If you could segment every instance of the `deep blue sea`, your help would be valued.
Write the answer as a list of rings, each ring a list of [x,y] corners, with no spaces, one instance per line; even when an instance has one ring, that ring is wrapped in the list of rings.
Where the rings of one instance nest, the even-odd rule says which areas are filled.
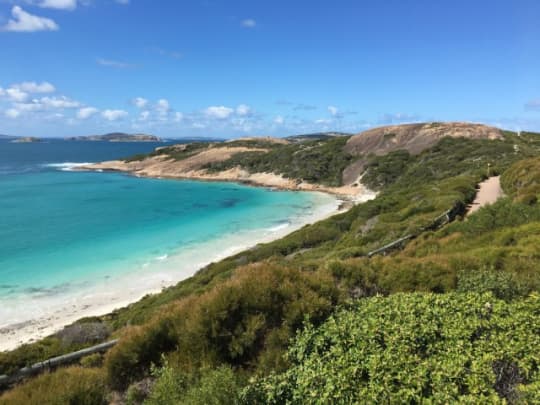
[[[274,191],[235,184],[137,178],[122,174],[72,171],[73,164],[114,159],[148,151],[164,144],[51,141],[47,143],[18,144],[0,141],[0,328],[32,322],[38,325],[51,320],[63,321],[68,310],[74,317],[91,312],[98,313],[139,298],[147,292],[154,291],[190,276],[202,266],[255,244],[288,232],[312,220],[323,211],[329,212],[335,209],[336,201],[331,197],[318,193]]]

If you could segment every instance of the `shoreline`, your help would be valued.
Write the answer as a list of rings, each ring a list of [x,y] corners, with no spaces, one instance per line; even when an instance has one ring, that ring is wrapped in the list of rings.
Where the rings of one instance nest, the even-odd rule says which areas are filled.
[[[88,164],[75,165],[69,170],[104,172],[117,172],[139,177],[162,179],[189,180],[215,182],[233,182],[255,187],[275,188],[280,190],[322,192],[356,203],[364,202],[376,197],[377,193],[373,192],[361,184],[361,177],[351,184],[337,187],[326,186],[288,178],[272,173],[264,172],[250,173],[238,167],[219,172],[209,172],[203,169],[196,169],[184,167],[181,163],[165,160],[159,157],[154,157],[143,161],[129,162],[117,160]]]
[[[160,293],[164,288],[172,286],[192,276],[204,266],[249,249],[261,243],[268,243],[284,237],[302,227],[322,220],[347,210],[358,201],[365,201],[374,197],[373,193],[368,192],[363,196],[359,192],[354,199],[333,195],[331,202],[316,206],[315,211],[299,219],[280,229],[260,229],[248,231],[241,235],[225,235],[207,243],[184,251],[158,265],[159,273],[149,272],[140,269],[129,275],[129,280],[138,279],[138,283],[125,287],[125,274],[102,281],[103,286],[124,285],[124,289],[106,288],[102,291],[97,288],[98,284],[76,289],[76,294],[67,294],[62,300],[62,305],[56,308],[47,308],[43,314],[32,319],[0,327],[0,352],[13,350],[26,343],[31,343],[51,335],[82,318],[104,315],[138,301],[147,295]],[[209,258],[204,252],[215,251],[214,246],[225,247],[222,253]],[[192,261],[190,266],[178,267],[186,260],[185,255]],[[321,190],[304,190],[314,193],[328,194]],[[192,177],[188,180],[202,181]],[[206,181],[223,181],[215,179]]]

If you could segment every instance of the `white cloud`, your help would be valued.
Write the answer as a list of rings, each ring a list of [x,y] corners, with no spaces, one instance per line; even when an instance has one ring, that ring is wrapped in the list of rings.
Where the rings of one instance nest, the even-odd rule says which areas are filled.
[[[18,32],[54,31],[58,30],[59,26],[51,19],[34,15],[28,13],[18,6],[14,6],[11,11],[13,18],[8,20],[7,24],[1,29],[5,31]]]
[[[168,100],[164,99],[159,99],[155,107],[156,110],[161,113],[165,113],[169,111],[170,107]]]
[[[206,116],[210,118],[217,119],[226,119],[235,111],[231,108],[230,108],[223,106],[210,106],[212,107],[208,107],[205,111]]]
[[[94,115],[98,113],[100,111],[96,108],[92,107],[83,107],[85,108],[80,108],[77,113],[77,118],[80,119],[87,119]]]
[[[59,110],[77,108],[81,105],[78,101],[72,100],[66,97],[62,96],[60,97],[43,97],[39,99],[33,99],[29,102],[25,102],[26,98],[18,102],[14,102],[12,106],[16,110],[20,113],[27,112],[34,112],[61,109]]]
[[[257,24],[255,20],[253,19],[246,19],[241,22],[241,24],[242,26],[248,28],[252,28],[256,27]]]
[[[64,96],[59,97],[44,97],[39,100],[45,107],[50,108],[57,108],[61,109],[68,108],[78,108],[82,104],[77,101],[72,100]]]
[[[170,110],[170,106],[168,100],[164,99],[160,99],[156,104],[155,107],[154,105],[155,110],[159,116],[159,120],[162,121],[166,121],[167,119],[168,114]]]
[[[39,100],[35,99],[28,103],[15,103],[14,102],[13,107],[20,112],[30,112],[41,111],[45,109],[45,107]]]
[[[339,112],[339,109],[337,107],[333,106],[328,106],[328,110],[332,116],[337,116]]]
[[[242,104],[236,107],[236,114],[240,116],[249,116],[251,113],[251,109],[248,105]]]
[[[18,88],[14,87],[11,87],[6,90],[5,89],[5,93],[9,99],[15,102],[23,102],[27,100],[29,95],[26,92],[22,91]]]
[[[326,125],[332,123],[332,120],[326,119],[318,119],[314,121],[316,122],[314,123],[319,124],[324,124]]]
[[[176,112],[174,116],[174,121],[176,122],[180,122],[182,121],[184,117],[183,113],[179,112]]]
[[[56,91],[55,87],[51,83],[47,82],[38,83],[34,82],[23,82],[21,83],[12,85],[12,87],[28,93],[52,93]]]
[[[274,123],[280,125],[282,125],[284,122],[284,118],[281,116],[276,116],[274,119]]]
[[[138,108],[143,108],[148,104],[148,100],[144,98],[140,97],[136,97],[136,98],[132,100],[132,104],[136,106]]]
[[[130,68],[134,67],[134,65],[123,62],[108,59],[98,58],[97,63],[102,66],[118,68],[121,69]]]
[[[4,89],[1,87],[0,88],[0,97],[4,96],[6,94]]]
[[[149,119],[150,115],[150,111],[142,111],[139,116],[138,120],[141,121],[147,121]]]
[[[5,115],[9,118],[15,119],[16,118],[20,115],[20,111],[19,111],[16,109],[12,108],[5,111]]]
[[[77,0],[43,0],[36,4],[40,7],[45,8],[59,9],[66,10],[72,10],[76,8],[77,6]]]
[[[113,110],[107,109],[109,110],[104,110],[101,115],[105,119],[109,121],[114,121],[127,117],[129,113],[123,110]]]

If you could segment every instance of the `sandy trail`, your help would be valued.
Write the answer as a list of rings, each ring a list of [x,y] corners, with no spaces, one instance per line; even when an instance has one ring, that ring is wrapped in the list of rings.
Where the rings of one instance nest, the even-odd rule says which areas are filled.
[[[467,214],[467,216],[472,214],[482,207],[486,205],[495,203],[496,201],[504,195],[503,191],[500,184],[500,176],[495,176],[489,178],[483,182],[479,184],[479,189],[475,198]]]

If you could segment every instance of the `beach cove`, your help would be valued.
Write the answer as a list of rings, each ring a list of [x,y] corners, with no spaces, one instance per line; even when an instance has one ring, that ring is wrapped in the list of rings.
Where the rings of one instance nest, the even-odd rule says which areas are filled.
[[[206,265],[256,245],[280,238],[306,224],[315,222],[336,213],[343,208],[343,200],[327,193],[313,192],[278,191],[266,187],[254,187],[233,183],[139,178],[118,173],[74,172],[74,168],[92,158],[79,162],[31,163],[17,170],[14,165],[1,177],[2,215],[7,226],[1,229],[3,243],[0,257],[1,281],[0,290],[0,350],[8,350],[49,335],[83,317],[103,315],[187,278]],[[31,145],[36,149],[44,145]]]

